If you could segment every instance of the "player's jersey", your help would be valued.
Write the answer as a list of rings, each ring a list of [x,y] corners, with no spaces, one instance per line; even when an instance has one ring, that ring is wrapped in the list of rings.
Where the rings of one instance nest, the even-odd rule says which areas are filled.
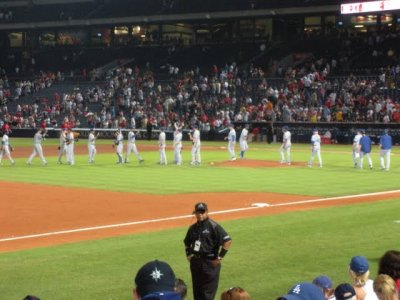
[[[236,131],[233,129],[232,128],[229,132],[228,137],[228,141],[234,143],[236,142]]]
[[[4,134],[2,138],[2,146],[9,146],[9,138],[7,134]]]
[[[41,144],[43,139],[43,137],[41,133],[37,132],[34,136],[34,144]]]
[[[115,140],[115,144],[118,145],[122,144],[123,138],[123,137],[122,133],[119,133],[116,138]]]
[[[243,128],[242,132],[241,130],[241,134],[239,140],[240,142],[244,142],[247,141],[248,137],[248,130],[246,128]]]
[[[60,140],[59,138],[60,142],[60,146],[61,146],[65,145],[66,141],[66,134],[63,130],[60,134]]]
[[[88,146],[95,145],[95,141],[96,139],[94,134],[92,133],[90,133],[88,137]]]
[[[363,136],[360,140],[359,142],[360,146],[360,150],[364,153],[370,153],[371,151],[371,147],[372,143],[370,137],[368,136]]]
[[[194,130],[192,137],[193,145],[198,146],[200,145],[200,131],[196,129],[197,130]]]
[[[283,142],[286,146],[290,146],[291,144],[291,133],[288,131],[286,131],[283,135]]]
[[[71,131],[68,135],[67,133],[67,138],[68,140],[70,145],[73,145],[75,140],[74,139],[74,133]]]
[[[134,132],[132,131],[131,130],[128,134],[128,142],[131,143],[135,143],[136,136]]]
[[[353,149],[356,151],[358,151],[359,148],[358,148],[360,140],[362,137],[362,135],[361,134],[357,134],[357,136],[356,134],[353,140]]]
[[[161,131],[163,132],[160,132],[159,137],[159,146],[165,146],[166,142],[166,136],[165,132]]]
[[[174,137],[174,144],[177,145],[181,144],[182,140],[182,133],[180,132],[175,132]]]
[[[313,134],[311,138],[311,143],[313,147],[315,150],[320,149],[321,141],[320,135],[318,134]]]

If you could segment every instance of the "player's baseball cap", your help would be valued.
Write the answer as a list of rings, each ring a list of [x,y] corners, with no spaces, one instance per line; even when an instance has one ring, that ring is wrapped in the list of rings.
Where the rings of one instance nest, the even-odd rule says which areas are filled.
[[[369,270],[369,266],[368,261],[364,256],[353,256],[350,262],[350,269],[356,273],[361,274],[362,274],[368,271]]]
[[[365,129],[360,129],[360,132],[363,134],[365,134]]]
[[[283,298],[287,300],[324,300],[324,296],[322,291],[319,287],[312,283],[302,282],[304,283],[299,283],[295,285],[289,290],[288,294],[284,295]]]
[[[354,290],[353,286],[348,283],[343,283],[339,285],[338,285],[335,290],[334,293],[336,300],[348,300],[353,298],[356,294],[355,290]]]
[[[203,202],[200,202],[195,205],[193,213],[199,212],[203,213],[207,211],[208,211],[208,209],[207,204]]]
[[[175,275],[170,265],[162,261],[155,260],[147,263],[141,267],[137,273],[135,278],[136,290],[139,296],[142,297],[155,292],[163,292],[174,291],[175,283]]]
[[[325,289],[329,289],[332,288],[333,285],[331,280],[328,276],[324,275],[321,275],[315,278],[314,279],[312,283],[320,287]]]

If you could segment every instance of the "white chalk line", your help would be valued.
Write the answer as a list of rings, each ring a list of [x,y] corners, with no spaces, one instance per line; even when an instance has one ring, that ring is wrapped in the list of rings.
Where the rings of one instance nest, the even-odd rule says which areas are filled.
[[[123,227],[146,224],[177,220],[182,219],[193,218],[192,214],[186,215],[163,218],[149,220],[137,221],[116,224],[88,227],[66,230],[42,233],[29,235],[12,237],[4,238],[0,239],[0,243],[18,240],[27,239],[46,237],[56,235],[68,234],[72,233],[92,231],[104,229],[116,228]],[[283,203],[274,204],[270,204],[264,207],[252,206],[248,207],[225,210],[210,212],[209,215],[214,215],[221,214],[244,211],[263,208],[267,208],[283,206],[288,206],[302,204],[340,200],[346,199],[367,197],[376,196],[386,195],[400,192],[400,190],[393,190],[391,191],[380,192],[352,195],[324,198],[303,200]]]

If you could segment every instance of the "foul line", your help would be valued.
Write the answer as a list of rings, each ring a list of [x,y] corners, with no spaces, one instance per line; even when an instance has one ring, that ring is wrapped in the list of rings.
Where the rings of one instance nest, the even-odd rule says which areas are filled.
[[[91,231],[114,228],[145,224],[162,222],[181,219],[192,218],[193,216],[191,213],[190,215],[186,215],[171,217],[148,220],[138,221],[123,223],[81,228],[68,230],[58,231],[36,234],[21,236],[12,237],[0,239],[0,242],[5,242],[26,239],[38,238],[56,235],[68,234],[73,233]],[[208,213],[211,215],[223,214],[227,213],[251,210],[255,209],[294,205],[311,203],[332,201],[339,200],[355,198],[359,198],[392,194],[400,192],[400,190],[392,190],[392,191],[369,193],[363,194],[342,196],[325,198],[313,199],[289,202],[285,203],[271,204],[267,206],[263,207],[254,207],[252,206],[248,207],[225,210],[218,211]]]

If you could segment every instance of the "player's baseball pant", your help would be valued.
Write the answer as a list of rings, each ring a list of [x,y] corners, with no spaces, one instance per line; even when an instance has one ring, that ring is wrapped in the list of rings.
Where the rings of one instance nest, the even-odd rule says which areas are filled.
[[[231,157],[231,159],[236,158],[235,149],[235,144],[237,143],[233,142],[229,142],[228,145],[228,151]]]
[[[248,144],[247,141],[240,141],[240,150],[243,151],[247,151],[249,147],[248,148]]]
[[[166,166],[167,162],[167,159],[165,149],[165,145],[160,145],[159,148],[159,160],[160,164],[165,164]]]
[[[361,157],[360,156],[360,152],[357,150],[353,150],[352,157],[353,157],[353,161],[355,166],[358,164]]]
[[[3,150],[1,151],[0,152],[0,164],[2,161],[3,155],[5,155],[13,165],[14,161],[15,162],[11,156],[9,146],[3,146]]]
[[[200,145],[194,145],[192,146],[191,155],[192,159],[192,163],[201,163],[200,149]]]
[[[368,162],[369,167],[372,168],[373,166],[372,160],[370,154],[371,153],[360,152],[360,168],[363,168],[364,157],[366,157]]]
[[[64,144],[60,144],[60,147],[58,155],[58,162],[61,162],[62,156],[65,152],[66,154],[66,145]]]
[[[118,163],[122,163],[123,161],[122,154],[123,156],[123,144],[119,143],[121,144],[117,145],[116,149],[116,153],[118,157]]]
[[[94,162],[94,159],[97,152],[95,145],[88,145],[88,162],[90,163]]]
[[[391,150],[389,149],[387,150],[380,150],[380,165],[381,169],[385,169],[385,170],[389,171],[390,167],[390,165],[391,157],[390,159],[391,154]],[[386,165],[385,163],[386,161]]]
[[[127,148],[126,156],[125,158],[125,162],[129,162],[129,158],[131,153],[133,152],[138,161],[142,160],[142,158],[140,156],[135,143],[128,143]]]
[[[290,163],[291,161],[291,146],[289,145],[282,145],[280,148],[281,161],[282,163],[285,162]],[[286,153],[286,159],[285,156],[285,151]]]
[[[182,164],[182,158],[181,153],[182,145],[180,144],[176,145],[175,144],[174,151],[174,162],[178,165]]]
[[[67,162],[68,164],[73,165],[75,164],[74,157],[74,145],[72,144],[66,146],[66,152]]]
[[[41,144],[34,144],[33,152],[32,153],[28,159],[27,163],[29,163],[30,164],[35,156],[38,155],[40,158],[43,164],[46,164],[46,159],[44,158],[42,146]]]
[[[311,157],[309,162],[309,166],[312,166],[315,156],[317,156],[320,168],[321,166],[322,168],[322,160],[320,152],[320,151],[319,147],[318,149],[313,148],[312,150]]]

